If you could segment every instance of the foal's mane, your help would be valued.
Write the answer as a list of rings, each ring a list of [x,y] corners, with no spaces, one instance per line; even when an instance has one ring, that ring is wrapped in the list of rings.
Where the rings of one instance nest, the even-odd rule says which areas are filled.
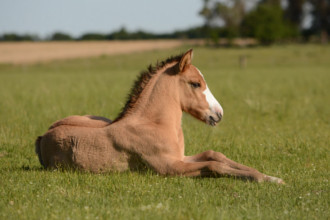
[[[148,83],[149,83],[153,76],[155,76],[158,71],[158,70],[162,69],[165,65],[175,62],[179,62],[184,54],[179,54],[181,55],[170,57],[163,61],[159,62],[157,60],[156,66],[149,65],[148,69],[144,71],[142,71],[135,81],[133,86],[128,96],[126,103],[121,112],[113,122],[115,122],[121,119],[132,109],[139,98],[142,92]]]

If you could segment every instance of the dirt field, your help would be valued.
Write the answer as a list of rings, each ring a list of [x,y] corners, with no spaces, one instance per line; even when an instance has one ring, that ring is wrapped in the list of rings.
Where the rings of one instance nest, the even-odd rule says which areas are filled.
[[[0,43],[0,63],[23,64],[28,64],[40,62],[45,62],[55,60],[89,57],[103,55],[108,55],[130,53],[140,51],[144,51],[158,49],[174,48],[187,43],[186,41],[174,40],[145,40],[143,41],[112,41],[78,42],[31,42],[9,43]]]

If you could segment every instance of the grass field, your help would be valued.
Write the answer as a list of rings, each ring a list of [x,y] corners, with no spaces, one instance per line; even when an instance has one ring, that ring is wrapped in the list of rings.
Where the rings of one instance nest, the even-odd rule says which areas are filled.
[[[42,170],[34,151],[34,142],[37,136],[43,134],[53,121],[74,114],[91,114],[114,118],[123,106],[127,94],[137,74],[149,64],[186,50],[185,48],[112,56],[21,66],[0,65],[0,219],[329,219],[329,176],[330,104],[330,47],[312,45],[298,46],[290,46],[248,49],[209,49],[201,47],[195,48],[194,63],[203,73],[212,92],[224,108],[224,120],[215,128],[209,127],[187,115],[183,117],[183,125],[187,155],[211,149],[222,152],[228,157],[241,163],[254,167],[267,174],[283,178],[287,185],[247,182],[230,178],[204,178],[163,177],[152,173],[112,173],[99,175],[89,173]],[[248,57],[246,69],[239,68],[238,61],[240,55]]]

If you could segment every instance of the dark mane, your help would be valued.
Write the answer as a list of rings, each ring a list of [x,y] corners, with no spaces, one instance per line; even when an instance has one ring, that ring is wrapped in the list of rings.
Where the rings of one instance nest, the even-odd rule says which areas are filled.
[[[177,56],[167,58],[165,61],[159,62],[157,60],[156,66],[149,65],[148,69],[145,71],[141,72],[137,79],[136,79],[132,88],[128,96],[126,103],[121,112],[113,122],[115,122],[123,118],[133,107],[139,98],[142,92],[151,79],[158,71],[158,70],[162,68],[167,64],[174,62],[179,62],[184,54],[182,54]]]

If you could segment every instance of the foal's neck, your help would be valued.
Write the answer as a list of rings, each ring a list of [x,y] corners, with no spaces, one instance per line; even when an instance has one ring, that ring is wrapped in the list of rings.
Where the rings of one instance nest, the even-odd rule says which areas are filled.
[[[131,116],[137,116],[138,120],[142,120],[151,123],[165,127],[169,129],[181,129],[181,124],[182,112],[179,100],[179,96],[178,87],[177,77],[174,75],[163,73],[174,65],[170,64],[159,70],[159,72],[153,77],[145,88],[140,97],[134,108],[135,109],[131,112]]]

